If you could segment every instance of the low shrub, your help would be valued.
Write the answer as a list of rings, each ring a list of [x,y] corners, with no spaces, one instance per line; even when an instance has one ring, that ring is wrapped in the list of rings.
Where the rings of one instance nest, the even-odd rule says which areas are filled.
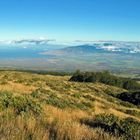
[[[19,96],[13,96],[12,93],[6,92],[2,92],[4,93],[0,93],[0,102],[1,110],[4,110],[10,108],[14,110],[14,112],[18,115],[22,113],[30,113],[37,114],[41,113],[41,111],[42,109],[40,104],[32,98],[31,97],[27,95]]]
[[[137,121],[131,118],[127,118],[123,120],[121,120],[119,125],[121,129],[125,132],[125,139],[132,140],[139,140],[140,138],[140,122]]]
[[[116,136],[121,136],[124,140],[128,139],[126,140],[139,140],[140,136],[139,134],[140,128],[140,122],[137,121],[131,118],[121,119],[120,119],[112,114],[99,114],[101,115],[96,115],[96,118],[95,119],[87,120],[82,120],[81,122],[94,128],[101,128],[105,130],[103,131],[105,131],[112,134]]]
[[[13,101],[12,105],[13,104],[14,109],[16,113],[17,114],[21,114],[23,112],[32,112],[34,114],[40,114],[42,109],[40,104],[36,101],[31,98],[32,97],[26,96],[19,97],[21,96],[17,97],[14,97],[12,103]]]
[[[58,96],[57,93],[51,91],[47,91],[44,89],[40,88],[36,90],[31,93],[31,96],[38,99],[40,102],[54,106],[62,109],[67,108],[73,108],[77,109],[76,108],[80,109],[85,110],[91,107],[91,104],[88,102],[83,102],[78,99],[81,97],[81,93],[80,95],[79,93],[68,96],[64,95]]]
[[[104,122],[105,124],[112,125],[120,119],[116,116],[112,114],[98,114],[100,115],[96,115],[95,121],[98,122]]]
[[[116,97],[124,101],[126,101],[136,105],[140,105],[140,91],[136,91],[138,92],[125,92],[117,95]]]
[[[79,99],[81,96],[81,94],[79,93],[75,93],[77,94],[73,94],[72,96]]]

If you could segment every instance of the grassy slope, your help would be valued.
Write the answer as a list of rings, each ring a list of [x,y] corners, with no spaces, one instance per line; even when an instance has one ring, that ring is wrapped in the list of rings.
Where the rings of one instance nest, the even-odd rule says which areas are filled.
[[[25,139],[45,140],[52,139],[61,140],[65,139],[76,140],[90,140],[94,139],[98,140],[109,139],[119,139],[114,137],[110,134],[108,134],[99,129],[93,129],[85,125],[80,123],[80,120],[85,119],[94,119],[96,114],[106,113],[109,114],[111,113],[120,118],[125,118],[130,117],[140,122],[140,109],[133,105],[128,103],[123,102],[109,95],[112,94],[117,94],[125,90],[122,89],[97,83],[81,83],[69,82],[69,76],[61,76],[41,75],[22,72],[18,72],[0,71],[0,94],[6,93],[6,91],[12,95],[12,97],[6,97],[6,104],[8,102],[9,106],[4,104],[1,105],[1,111],[0,115],[1,119],[0,124],[0,137],[4,139],[16,139],[18,140],[22,138]],[[17,116],[17,106],[19,109],[20,103],[10,98],[17,98],[22,97],[27,98],[35,103],[26,111],[21,108],[18,111],[19,114]],[[42,112],[39,116],[33,114],[38,110]],[[24,106],[28,104],[28,101],[25,100],[25,104]],[[36,107],[36,103],[39,104],[40,108]],[[5,95],[0,98],[1,101],[5,96]],[[14,104],[9,104],[14,101]],[[26,114],[22,112],[27,112]],[[29,111],[31,114],[29,115]],[[15,130],[18,129],[18,131]]]

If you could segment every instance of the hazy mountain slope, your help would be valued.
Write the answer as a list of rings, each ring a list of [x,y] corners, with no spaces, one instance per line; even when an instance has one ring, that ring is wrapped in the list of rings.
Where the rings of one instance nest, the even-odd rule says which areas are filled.
[[[140,43],[134,42],[113,42],[109,41],[111,42],[95,42],[78,45],[73,45],[72,47],[70,46],[66,47],[63,49],[56,50],[54,51],[46,52],[43,54],[47,53],[46,54],[50,53],[55,54],[67,55],[68,54],[75,55],[75,54],[79,55],[90,54],[100,52],[105,52],[127,54],[132,54],[139,55],[140,53]]]
[[[93,53],[102,52],[104,52],[104,50],[100,49],[95,46],[91,45],[81,45],[77,46],[67,47],[62,49],[51,51],[46,52],[43,54],[47,54],[60,55],[89,55]]]

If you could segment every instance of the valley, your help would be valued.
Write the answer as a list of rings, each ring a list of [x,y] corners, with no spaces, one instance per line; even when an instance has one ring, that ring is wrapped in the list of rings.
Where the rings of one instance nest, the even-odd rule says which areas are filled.
[[[58,43],[54,41],[42,40],[22,40],[20,41],[16,41],[12,42],[7,45],[1,43],[0,52],[0,65],[1,69],[4,68],[26,70],[38,70],[47,71],[72,72],[78,69],[85,71],[97,71],[108,70],[116,74],[129,76],[133,78],[138,78],[140,73],[140,55],[139,51],[140,47],[140,42],[113,42],[109,41],[103,42],[81,42],[62,43]]]

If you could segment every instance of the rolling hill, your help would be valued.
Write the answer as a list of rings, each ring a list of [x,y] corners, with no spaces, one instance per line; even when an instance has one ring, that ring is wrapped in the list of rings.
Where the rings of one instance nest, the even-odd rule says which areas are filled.
[[[18,140],[22,139],[33,140],[121,140],[132,139],[137,140],[138,136],[138,130],[140,127],[140,108],[136,105],[129,102],[124,101],[118,98],[117,99],[117,95],[128,91],[124,89],[113,86],[111,86],[96,82],[96,83],[73,82],[68,80],[72,77],[70,76],[62,76],[34,74],[33,73],[12,71],[0,71],[0,138],[4,140],[8,139],[13,140],[17,139]]]

